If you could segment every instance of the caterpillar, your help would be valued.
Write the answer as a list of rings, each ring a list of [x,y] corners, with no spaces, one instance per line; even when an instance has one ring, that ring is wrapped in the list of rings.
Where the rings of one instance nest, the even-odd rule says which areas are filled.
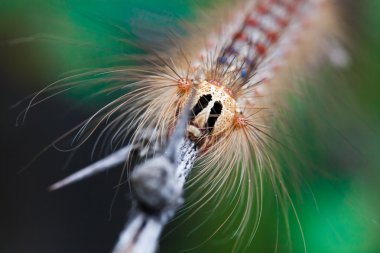
[[[223,209],[222,199],[231,199],[233,210],[243,212],[240,222],[234,229],[236,238],[246,237],[231,250],[239,253],[251,244],[259,225],[263,209],[265,181],[269,180],[280,206],[285,210],[290,207],[297,214],[286,186],[284,173],[281,169],[281,161],[273,155],[292,144],[277,141],[277,136],[287,133],[280,131],[287,127],[287,94],[300,91],[300,82],[313,76],[313,70],[328,60],[337,65],[345,65],[348,57],[338,43],[344,38],[339,18],[339,1],[313,0],[249,0],[234,2],[210,17],[204,18],[205,28],[189,28],[191,36],[174,36],[172,48],[164,52],[153,50],[141,66],[103,69],[82,75],[90,77],[88,83],[118,83],[110,89],[124,88],[127,92],[101,109],[81,125],[76,138],[81,144],[94,132],[96,127],[107,122],[99,137],[103,137],[115,147],[139,145],[141,161],[164,151],[187,105],[189,109],[185,132],[186,139],[196,145],[197,155],[188,184],[193,190],[193,198],[189,196],[189,208],[199,209],[210,201],[214,203],[214,210]],[[53,186],[54,190],[90,175],[76,175]],[[235,216],[232,211],[222,226]],[[28,105],[33,107],[40,92]],[[128,156],[127,167],[134,167]],[[79,83],[69,80],[68,86]],[[298,220],[300,232],[302,236],[302,227]]]

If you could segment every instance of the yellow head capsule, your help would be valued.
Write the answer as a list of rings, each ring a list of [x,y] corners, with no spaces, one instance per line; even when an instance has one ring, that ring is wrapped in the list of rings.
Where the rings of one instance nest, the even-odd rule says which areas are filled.
[[[190,138],[197,139],[202,138],[206,138],[210,136],[215,136],[223,132],[232,127],[236,110],[236,101],[231,95],[228,89],[222,85],[211,83],[212,82],[203,81],[202,83],[195,87],[196,91],[196,95],[195,95],[190,116],[191,119],[187,129]]]

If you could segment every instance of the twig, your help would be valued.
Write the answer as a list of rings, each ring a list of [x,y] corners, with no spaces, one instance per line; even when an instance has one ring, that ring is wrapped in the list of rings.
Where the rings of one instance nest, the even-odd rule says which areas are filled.
[[[133,144],[129,144],[131,145],[126,146],[112,154],[92,164],[67,177],[55,183],[49,187],[49,191],[54,191],[84,179],[112,168],[124,162],[129,159],[129,157],[133,150],[137,148],[137,146]]]
[[[174,215],[177,209],[183,202],[183,190],[186,178],[193,166],[198,153],[194,143],[185,137],[186,127],[188,121],[191,102],[194,95],[193,91],[185,107],[173,133],[164,154],[146,161],[142,164],[134,169],[131,176],[132,189],[137,205],[134,210],[134,214],[121,234],[113,253],[152,253],[156,251],[160,234],[166,224]]]
[[[137,202],[137,208],[136,206],[130,220],[121,235],[113,253],[152,253],[156,250],[161,232],[166,224],[174,215],[177,208],[183,203],[182,194],[186,177],[192,169],[197,153],[195,146],[191,141],[184,141],[180,149],[180,153],[175,164],[170,163],[164,155],[147,161],[143,164],[136,168],[132,176],[132,186]]]
[[[159,237],[163,228],[174,215],[177,209],[183,202],[183,190],[186,178],[193,166],[196,158],[198,154],[196,146],[192,141],[186,139],[185,135],[190,109],[191,102],[194,96],[194,90],[191,95],[171,136],[165,151],[160,155],[147,160],[143,163],[132,170],[131,181],[131,188],[136,204],[132,211],[129,222],[121,234],[118,242],[112,253],[154,253],[157,247]],[[129,159],[131,154],[140,148],[140,144],[131,144],[116,152],[52,185],[48,190],[56,190],[98,173],[105,171]],[[147,137],[149,131],[140,136],[143,139]],[[144,151],[140,150],[140,157]]]

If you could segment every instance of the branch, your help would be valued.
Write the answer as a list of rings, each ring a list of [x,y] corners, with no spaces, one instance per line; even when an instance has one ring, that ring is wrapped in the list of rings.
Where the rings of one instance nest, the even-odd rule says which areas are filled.
[[[174,216],[177,209],[183,202],[183,190],[186,178],[193,166],[198,153],[195,144],[191,141],[186,139],[185,134],[187,127],[191,102],[194,96],[194,91],[193,91],[169,140],[168,145],[163,155],[148,160],[133,170],[131,177],[131,188],[135,198],[137,205],[134,210],[134,214],[121,234],[113,253],[152,253],[156,251],[161,232],[169,220]]]
[[[170,219],[174,216],[177,209],[183,202],[183,190],[186,178],[193,166],[198,153],[196,145],[185,137],[189,115],[191,102],[194,96],[193,90],[189,99],[168,142],[166,149],[162,155],[154,157],[145,161],[145,162],[133,169],[131,177],[131,188],[136,204],[132,211],[128,224],[121,234],[118,242],[112,253],[152,253],[156,250],[161,232]],[[123,162],[129,159],[131,153],[139,149],[140,144],[130,144],[120,150],[52,185],[49,189],[56,190],[98,173],[103,172],[118,165]],[[142,134],[141,140],[155,133],[148,130]],[[140,150],[140,156],[142,157],[141,153],[146,151]]]
[[[175,167],[165,156],[160,156],[147,161],[135,169],[132,176],[132,185],[135,195],[137,203],[137,207],[135,207],[130,219],[120,236],[118,242],[112,253],[152,253],[156,251],[161,232],[169,220],[174,216],[177,209],[183,202],[182,194],[186,177],[192,169],[197,153],[195,146],[191,141],[184,141],[180,149],[180,154],[177,159]]]

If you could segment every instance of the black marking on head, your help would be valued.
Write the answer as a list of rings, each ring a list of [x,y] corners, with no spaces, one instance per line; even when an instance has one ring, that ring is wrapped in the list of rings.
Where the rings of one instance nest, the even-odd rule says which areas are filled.
[[[202,110],[208,106],[208,103],[212,100],[212,96],[211,94],[207,94],[200,97],[197,103],[193,108],[191,111],[191,117],[196,117]]]
[[[211,110],[210,115],[207,121],[207,127],[209,134],[213,129],[214,127],[216,122],[222,111],[223,107],[222,103],[219,101],[218,101],[214,103],[214,105]]]

